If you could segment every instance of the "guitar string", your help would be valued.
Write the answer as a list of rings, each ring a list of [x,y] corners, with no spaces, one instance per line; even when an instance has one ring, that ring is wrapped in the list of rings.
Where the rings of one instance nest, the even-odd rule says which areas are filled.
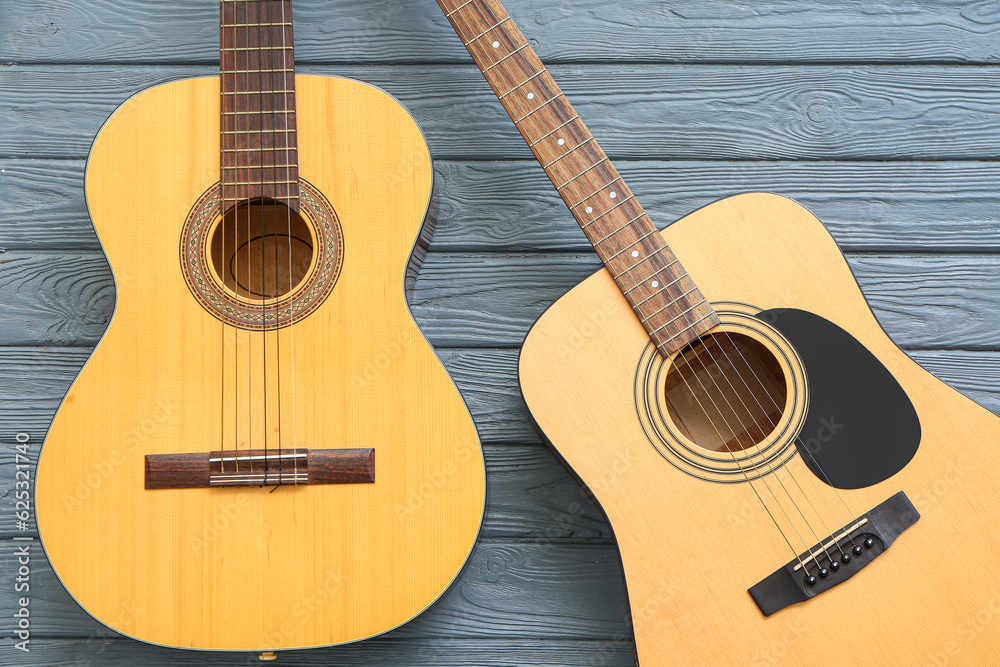
[[[265,2],[254,2],[257,12],[257,36],[256,45],[258,106],[257,115],[258,130],[257,134],[259,167],[258,172],[260,198],[258,205],[260,217],[259,259],[260,267],[260,298],[261,330],[260,334],[262,371],[262,411],[264,463],[264,471],[261,486],[267,486],[270,467],[268,433],[267,331],[267,292],[265,267],[266,263],[265,204],[265,186],[266,182],[264,165],[265,119],[263,99],[264,79],[263,18]]]
[[[222,454],[220,465],[220,474],[225,475],[225,460],[226,440],[225,436],[226,388],[226,326],[225,319],[221,317],[221,360],[222,370],[220,424],[220,447]],[[222,240],[222,281],[225,283],[227,269],[226,264],[226,227],[225,222],[226,200],[226,171],[225,134],[220,131],[220,151],[221,205],[220,210],[222,214],[219,224],[221,228]],[[220,112],[226,112],[226,51],[220,50]],[[221,49],[226,49],[226,4],[224,0],[220,8],[220,35]],[[220,129],[225,131],[225,115],[220,114]]]
[[[738,459],[732,451],[727,448],[725,439],[719,430],[713,419],[709,414],[707,409],[697,398],[697,394],[692,391],[692,395],[697,399],[699,405],[712,427],[716,432],[720,439],[722,446],[725,447],[736,465],[758,497],[762,505],[771,517],[779,531],[782,535],[796,559],[798,559],[798,551],[791,546],[791,541],[784,535],[784,531],[772,513],[766,502],[763,499],[751,480],[749,475],[743,468]],[[792,528],[796,533],[807,550],[809,547],[808,543],[804,540],[799,532],[797,527],[787,514],[786,510],[782,504],[778,499],[776,494],[769,481],[765,477],[761,477],[768,492],[774,499],[778,507]],[[715,400],[701,382],[700,376],[693,375],[699,381],[707,397],[715,404]],[[726,424],[726,429],[732,431],[724,415],[717,405],[715,405],[716,411]],[[794,501],[787,489],[785,489],[785,493],[799,512],[804,519],[804,514]],[[690,391],[691,390],[686,378],[681,373],[681,376]],[[747,430],[744,425],[741,420],[741,427]],[[733,415],[739,418],[734,409]],[[777,481],[784,486],[780,479]],[[456,15],[456,19],[461,18]]]
[[[792,546],[791,541],[754,484],[750,476],[740,463],[735,454],[728,446],[728,442],[722,434],[715,422],[682,372],[680,376],[690,394],[701,409],[710,425],[718,436],[722,447],[728,453],[776,527],[792,553],[794,559],[798,561],[804,571],[808,574],[808,568],[801,558],[799,550]],[[759,475],[756,480],[762,481],[784,517],[807,550],[809,546],[790,518],[768,482],[766,475]],[[726,430],[735,434],[735,432],[696,372],[692,369],[691,376],[697,380],[704,394],[712,403],[715,410],[721,418]],[[734,411],[734,416],[741,422],[740,427],[748,431]]]
[[[730,455],[733,459],[735,464],[744,476],[754,492],[757,496],[765,510],[771,517],[775,525],[779,532],[785,540],[793,554],[794,558],[798,559],[798,551],[792,547],[791,542],[785,534],[779,523],[772,513],[767,504],[760,495],[756,488],[751,481],[749,476],[740,464],[734,454],[730,451]],[[796,532],[798,532],[797,528],[792,521],[788,518],[787,513],[781,503],[777,501],[777,497],[767,480],[761,477],[770,494],[774,497],[778,507],[785,516],[788,522]],[[707,411],[699,400],[699,405],[705,413],[706,418],[718,434],[723,445],[725,448],[725,441],[714,422],[714,420],[709,416]],[[454,26],[456,20],[460,18],[458,15],[452,16],[455,12],[448,13],[448,17]],[[799,538],[808,550],[808,545],[799,533]],[[468,47],[470,44],[463,39],[463,43]],[[687,386],[692,395],[696,394],[690,389],[690,385]],[[475,60],[475,55],[470,48],[470,54],[472,54]],[[480,67],[486,77],[487,72]],[[714,401],[710,395],[706,393],[710,399]],[[687,385],[686,378],[682,377]],[[717,408],[717,410],[722,417],[722,414]],[[806,569],[804,563],[802,569]],[[458,37],[462,37],[461,32]],[[486,78],[489,82],[489,77]],[[512,53],[507,55],[513,55]],[[729,428],[727,424],[727,429]]]
[[[294,333],[292,289],[292,261],[291,208],[292,200],[290,195],[286,212],[286,237],[288,260],[288,324],[291,352],[292,416],[292,445],[293,477],[294,483],[298,485],[297,459],[296,454],[297,446],[295,392],[295,360]],[[285,181],[290,181],[289,118],[288,92],[285,32],[286,34],[285,1],[281,1],[281,23],[282,83],[283,108],[286,112],[282,114],[285,120],[284,144],[285,152]],[[280,390],[279,392],[279,416],[280,412]],[[291,65],[294,69],[294,57]],[[281,429],[279,425],[279,438]],[[294,187],[293,192],[298,189]]]
[[[233,212],[234,230],[232,268],[234,285],[236,316],[238,318],[243,307],[239,295],[241,277],[239,260],[240,248],[239,238],[240,232],[240,173],[241,151],[240,138],[241,134],[233,134],[237,168],[233,186],[234,208]],[[240,423],[240,368],[241,364],[240,345],[240,328],[238,324],[234,331],[234,402],[235,406],[234,419],[234,456],[237,474],[239,474]],[[233,0],[234,27],[233,32],[233,47],[237,48],[239,44],[239,4]],[[234,50],[234,61],[233,84],[235,90],[240,91],[239,81],[240,73],[239,58],[240,50]],[[240,130],[240,115],[236,115],[233,124],[235,132]],[[250,459],[249,464],[251,472],[253,463]],[[246,70],[250,69],[247,60]],[[233,105],[238,108],[238,101]],[[244,5],[244,12],[248,11]],[[244,81],[248,76],[244,74]]]
[[[805,523],[806,526],[827,556],[832,562],[833,558],[827,549],[824,545],[824,537],[826,534],[826,524],[815,508],[813,503],[804,492],[794,474],[789,470],[789,476],[812,511],[816,516],[822,529],[818,534],[813,527],[812,523],[805,515],[804,511],[793,498],[790,491],[772,465],[769,457],[763,455],[760,444],[766,440],[768,436],[776,430],[777,426],[758,401],[758,406],[770,423],[771,427],[771,431],[764,434],[758,423],[757,427],[764,436],[761,441],[753,445],[762,455],[765,464],[770,475],[774,476],[779,483]],[[752,392],[726,351],[724,346],[720,343],[713,333],[709,331],[709,335],[715,344],[716,349],[722,352],[730,366],[753,396]],[[724,371],[720,373],[732,391],[736,396],[744,410],[747,414],[751,414],[751,411],[737,389],[733,384],[728,374],[727,375]],[[720,393],[726,401],[732,411],[736,413],[735,409],[728,397],[724,391],[720,391]],[[722,331],[726,331],[728,340],[733,347],[737,347],[726,330]],[[762,382],[758,377],[761,387],[767,391]],[[743,357],[744,363],[750,368],[748,361]],[[807,545],[810,555],[812,555],[812,548]],[[702,338],[703,345],[708,353],[707,346]],[[704,362],[702,359],[702,366],[708,372]],[[683,355],[678,355],[674,358],[679,358],[683,359]],[[775,402],[775,408],[781,409]],[[737,348],[737,351],[742,355],[742,351]]]
[[[835,495],[843,505],[848,514],[847,523],[841,520],[838,512],[834,510],[827,500],[826,495],[817,488],[813,479],[814,475],[807,470],[806,476],[814,490],[828,508],[840,530],[845,530],[852,520],[858,516],[847,503],[838,489],[831,482],[828,475],[823,471],[821,463],[814,457],[812,458],[821,475],[825,478],[825,483],[833,489]],[[763,382],[751,366],[740,349],[733,341],[728,331],[723,330],[729,341],[764,392],[768,399],[777,409],[781,409],[776,400],[767,389]],[[757,396],[750,388],[742,374],[737,373],[737,375],[771,423],[772,429],[777,426],[771,419],[765,408],[757,400]],[[792,442],[801,443],[804,450],[806,445],[801,439],[801,434],[797,434]],[[852,534],[847,533],[852,546],[857,547]],[[799,449],[799,459],[805,467],[805,461]],[[735,364],[726,355],[731,366]],[[843,554],[838,541],[836,544]],[[710,331],[710,335],[714,338],[715,334]],[[819,518],[819,513],[814,509]]]
[[[253,366],[252,361],[253,335],[252,328],[247,327],[247,396],[248,400],[247,411],[247,419],[248,435],[247,450],[253,452]],[[251,229],[251,200],[248,196],[246,207],[246,234],[245,245],[247,253],[246,263],[245,308],[248,320],[252,317],[251,298],[252,293],[251,286],[252,254],[250,244],[252,236]],[[249,50],[250,40],[250,11],[248,2],[242,0],[245,8],[245,26],[246,65],[247,69],[245,77],[247,94],[251,89],[250,78],[252,69],[250,63],[251,54]],[[250,157],[250,150],[249,143],[252,130],[252,123],[251,114],[246,114],[248,165]],[[253,458],[250,454],[249,464],[251,473],[253,473]],[[248,99],[247,107],[249,112],[249,95],[245,95]],[[247,192],[250,193],[250,186],[247,186]],[[250,178],[248,173],[248,184]]]
[[[278,304],[280,290],[279,285],[278,240],[277,226],[278,222],[278,211],[282,198],[277,196],[277,189],[288,185],[281,186],[277,185],[278,171],[274,165],[278,164],[277,130],[275,118],[278,114],[271,113],[271,174],[275,184],[276,195],[271,218],[271,233],[273,240],[273,255],[272,259],[274,275],[273,307],[277,403],[277,444],[278,468],[277,485],[283,483],[284,476],[283,472],[282,425],[282,408],[280,342],[280,316]],[[268,46],[273,46],[273,34],[274,26],[269,26]],[[275,109],[274,94],[270,93],[269,108]],[[273,23],[272,8],[269,4],[268,22]],[[271,50],[269,59],[270,63],[269,69],[273,70],[273,50]],[[282,49],[282,70],[285,65],[284,53]],[[279,0],[283,14],[284,0]],[[273,91],[274,87],[269,84],[268,90]],[[268,78],[274,80],[273,72]],[[287,131],[287,117],[284,127]],[[283,26],[279,28],[283,31]]]
[[[799,514],[805,522],[809,529],[817,539],[817,542],[819,542],[821,547],[826,551],[826,549],[823,545],[823,543],[819,536],[813,528],[812,526],[812,522],[807,518],[806,519],[805,513],[798,505],[798,504],[793,497],[791,493],[788,489],[784,484],[784,483],[779,476],[775,476],[775,478],[785,491],[785,492],[789,499],[795,507]],[[801,492],[803,496],[806,500],[812,506],[812,503],[802,490],[802,489],[800,484],[798,484],[798,480],[794,479],[793,475],[793,480],[799,488],[800,494]],[[782,510],[783,514],[784,513],[784,509],[779,501],[777,501],[777,498],[773,492],[773,489],[770,488],[770,484],[767,484],[769,490],[775,498],[775,501],[778,502],[779,506]],[[822,526],[826,522],[823,522],[821,517],[819,516],[818,512],[816,512],[814,507],[812,507],[812,508],[815,514],[816,513],[818,518],[820,518],[820,522]],[[702,409],[702,410],[706,412],[706,416],[709,420],[711,423],[712,421],[711,417],[709,417],[703,405],[700,405],[700,401],[699,400],[699,404]],[[789,522],[796,531],[797,532],[799,531],[792,521],[789,518]],[[812,553],[812,552],[808,544],[807,544],[804,539],[803,541],[806,545],[806,547],[810,554]],[[773,472],[773,467],[772,469],[770,463],[768,460],[767,464],[770,471]],[[730,402],[730,410],[733,411],[734,415],[736,415],[736,411],[735,411]],[[716,409],[719,413],[721,417],[722,414],[721,410],[718,409],[718,406],[716,406]],[[714,398],[713,400],[711,396],[709,393],[709,398],[711,399],[713,403],[715,403]],[[739,467],[739,464],[734,455],[733,457]],[[718,431],[718,430],[713,422],[712,426]],[[742,423],[741,422],[741,427],[742,427],[746,430]],[[781,529],[779,525],[779,532],[781,532]],[[724,397],[725,397],[724,394],[719,393]],[[733,367],[735,371],[736,370],[734,365]],[[723,442],[724,447],[725,446],[725,442]],[[766,504],[765,505],[765,509],[767,509]],[[829,552],[827,552],[828,557],[829,556]],[[468,46],[468,43],[466,43],[466,46]],[[754,489],[754,490],[756,494],[756,489]],[[786,513],[786,518],[788,518],[787,515]],[[728,399],[726,399],[728,404]],[[823,530],[825,531],[825,526]],[[701,363],[704,365],[704,362]],[[732,455],[732,452],[729,453]],[[455,17],[456,19],[459,17]],[[687,317],[684,319],[688,319]],[[696,357],[699,358],[700,361],[700,357]],[[683,379],[683,375],[682,373],[682,377]],[[700,383],[700,379],[699,377],[699,381]],[[728,425],[727,423],[727,427],[728,429]],[[720,433],[720,437],[721,439],[721,435]],[[450,15],[449,18],[451,18]],[[690,391],[690,386],[689,389]],[[742,472],[742,467],[741,470]],[[752,483],[751,486],[752,488]],[[758,496],[759,498],[759,493]],[[800,537],[801,539],[801,534]]]
[[[678,352],[674,357],[674,364],[679,359],[685,362],[685,364],[691,372],[692,377],[698,380],[702,390],[712,403],[716,411],[721,418],[728,431],[732,432],[735,437],[737,448],[739,445],[740,437],[730,425],[728,420],[702,379],[692,365],[692,359],[698,359],[703,371],[711,378],[712,374],[698,350],[693,346],[690,345],[685,348],[692,353],[689,357],[685,358],[684,349]],[[764,456],[763,461],[769,472],[784,492],[793,506],[805,523],[807,528],[822,547],[823,541],[817,533],[801,508],[792,496],[792,494],[779,476],[773,474],[774,470],[769,459]],[[795,523],[787,513],[777,495],[769,482],[769,475],[763,473],[758,479],[762,480],[777,505],[793,530],[802,542],[807,553],[813,556],[812,548],[802,535]],[[702,409],[710,424],[719,436],[722,446],[730,455],[734,462],[741,470],[750,484],[750,479],[743,470],[733,450],[729,448],[728,441],[723,437],[714,423],[712,418],[707,412],[695,393],[692,391],[679,365],[678,371],[686,386]],[[718,393],[726,403],[730,411],[735,418],[743,432],[750,437],[751,431],[746,425],[724,391],[720,390]],[[688,323],[688,328],[694,324],[691,320],[692,314],[685,312],[683,316]],[[802,562],[798,551],[795,551],[795,556],[802,566],[807,574],[808,570]],[[702,350],[711,356],[711,352],[706,344],[702,340]],[[730,386],[739,399],[739,395],[730,382]],[[762,502],[764,502],[754,488],[755,493]],[[716,341],[716,347],[722,348]],[[727,377],[723,371],[723,377]],[[745,403],[743,408],[746,410]],[[747,410],[748,415],[751,411]],[[713,383],[718,386],[717,382]],[[759,446],[755,443],[755,447]],[[825,547],[822,548],[826,551]],[[829,552],[827,554],[829,558]]]

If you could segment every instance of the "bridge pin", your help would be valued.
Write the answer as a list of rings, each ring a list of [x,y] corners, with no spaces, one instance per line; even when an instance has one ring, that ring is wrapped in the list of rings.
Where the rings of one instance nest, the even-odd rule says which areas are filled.
[[[848,553],[843,553],[841,557],[841,560],[845,565],[851,562],[851,555]]]
[[[859,545],[855,545],[852,550],[855,555],[861,555],[863,551],[863,548]]]
[[[837,560],[832,560],[829,566],[829,569],[835,572],[840,569],[840,564]]]
[[[806,583],[810,586],[814,586],[817,582],[817,578],[813,575],[811,575],[806,578]]]
[[[819,576],[822,578],[826,578],[829,574],[829,570],[826,568],[821,568],[819,571]]]
[[[872,548],[874,544],[874,542],[873,538],[869,537],[867,538],[866,538],[864,542],[864,546],[867,548]]]

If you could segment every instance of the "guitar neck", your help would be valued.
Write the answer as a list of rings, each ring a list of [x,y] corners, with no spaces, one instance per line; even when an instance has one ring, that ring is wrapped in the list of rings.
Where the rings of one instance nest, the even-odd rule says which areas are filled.
[[[223,195],[227,209],[241,201],[263,198],[279,200],[298,210],[298,179],[295,110],[295,81],[291,0],[221,0],[220,15],[221,133],[221,155]]]
[[[669,356],[720,323],[713,310],[657,231],[655,226],[500,2],[493,0],[438,0],[438,3],[571,212],[662,355]]]

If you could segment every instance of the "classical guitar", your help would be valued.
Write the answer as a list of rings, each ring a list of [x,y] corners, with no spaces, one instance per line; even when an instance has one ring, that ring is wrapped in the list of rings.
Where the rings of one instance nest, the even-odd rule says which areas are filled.
[[[1000,586],[990,572],[1000,553],[996,514],[1000,506],[1000,419],[929,375],[894,345],[877,323],[835,242],[815,217],[791,200],[765,193],[721,199],[659,232],[502,6],[494,0],[438,0],[445,13],[605,266],[552,305],[527,334],[518,364],[521,387],[532,416],[550,444],[599,501],[613,528],[622,558],[639,661],[644,665],[695,664],[992,664],[1000,643]]]
[[[115,278],[118,303],[107,332],[61,404],[40,455],[36,494],[39,531],[50,563],[72,597],[97,620],[130,637],[176,648],[264,650],[334,645],[376,635],[408,621],[435,601],[455,578],[470,553],[481,523],[485,498],[484,461],[474,424],[456,388],[411,318],[404,288],[423,240],[433,181],[431,160],[423,135],[406,110],[387,93],[356,80],[295,74],[290,0],[221,1],[221,76],[176,81],[141,92],[116,109],[93,143],[86,171],[86,201]]]

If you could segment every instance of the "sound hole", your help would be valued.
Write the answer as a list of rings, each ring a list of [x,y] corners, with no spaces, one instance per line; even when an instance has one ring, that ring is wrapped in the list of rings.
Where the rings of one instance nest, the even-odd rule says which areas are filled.
[[[740,451],[762,442],[775,428],[782,416],[786,399],[786,385],[781,366],[773,354],[763,345],[752,338],[738,333],[724,332],[704,337],[686,348],[676,356],[666,377],[665,396],[669,415],[676,426],[686,437],[702,448],[713,451]]]
[[[278,298],[292,291],[306,276],[313,259],[313,243],[309,225],[300,214],[281,202],[262,200],[239,205],[228,212],[216,227],[211,240],[211,256],[213,268],[229,290],[241,297],[254,301],[263,301]]]

